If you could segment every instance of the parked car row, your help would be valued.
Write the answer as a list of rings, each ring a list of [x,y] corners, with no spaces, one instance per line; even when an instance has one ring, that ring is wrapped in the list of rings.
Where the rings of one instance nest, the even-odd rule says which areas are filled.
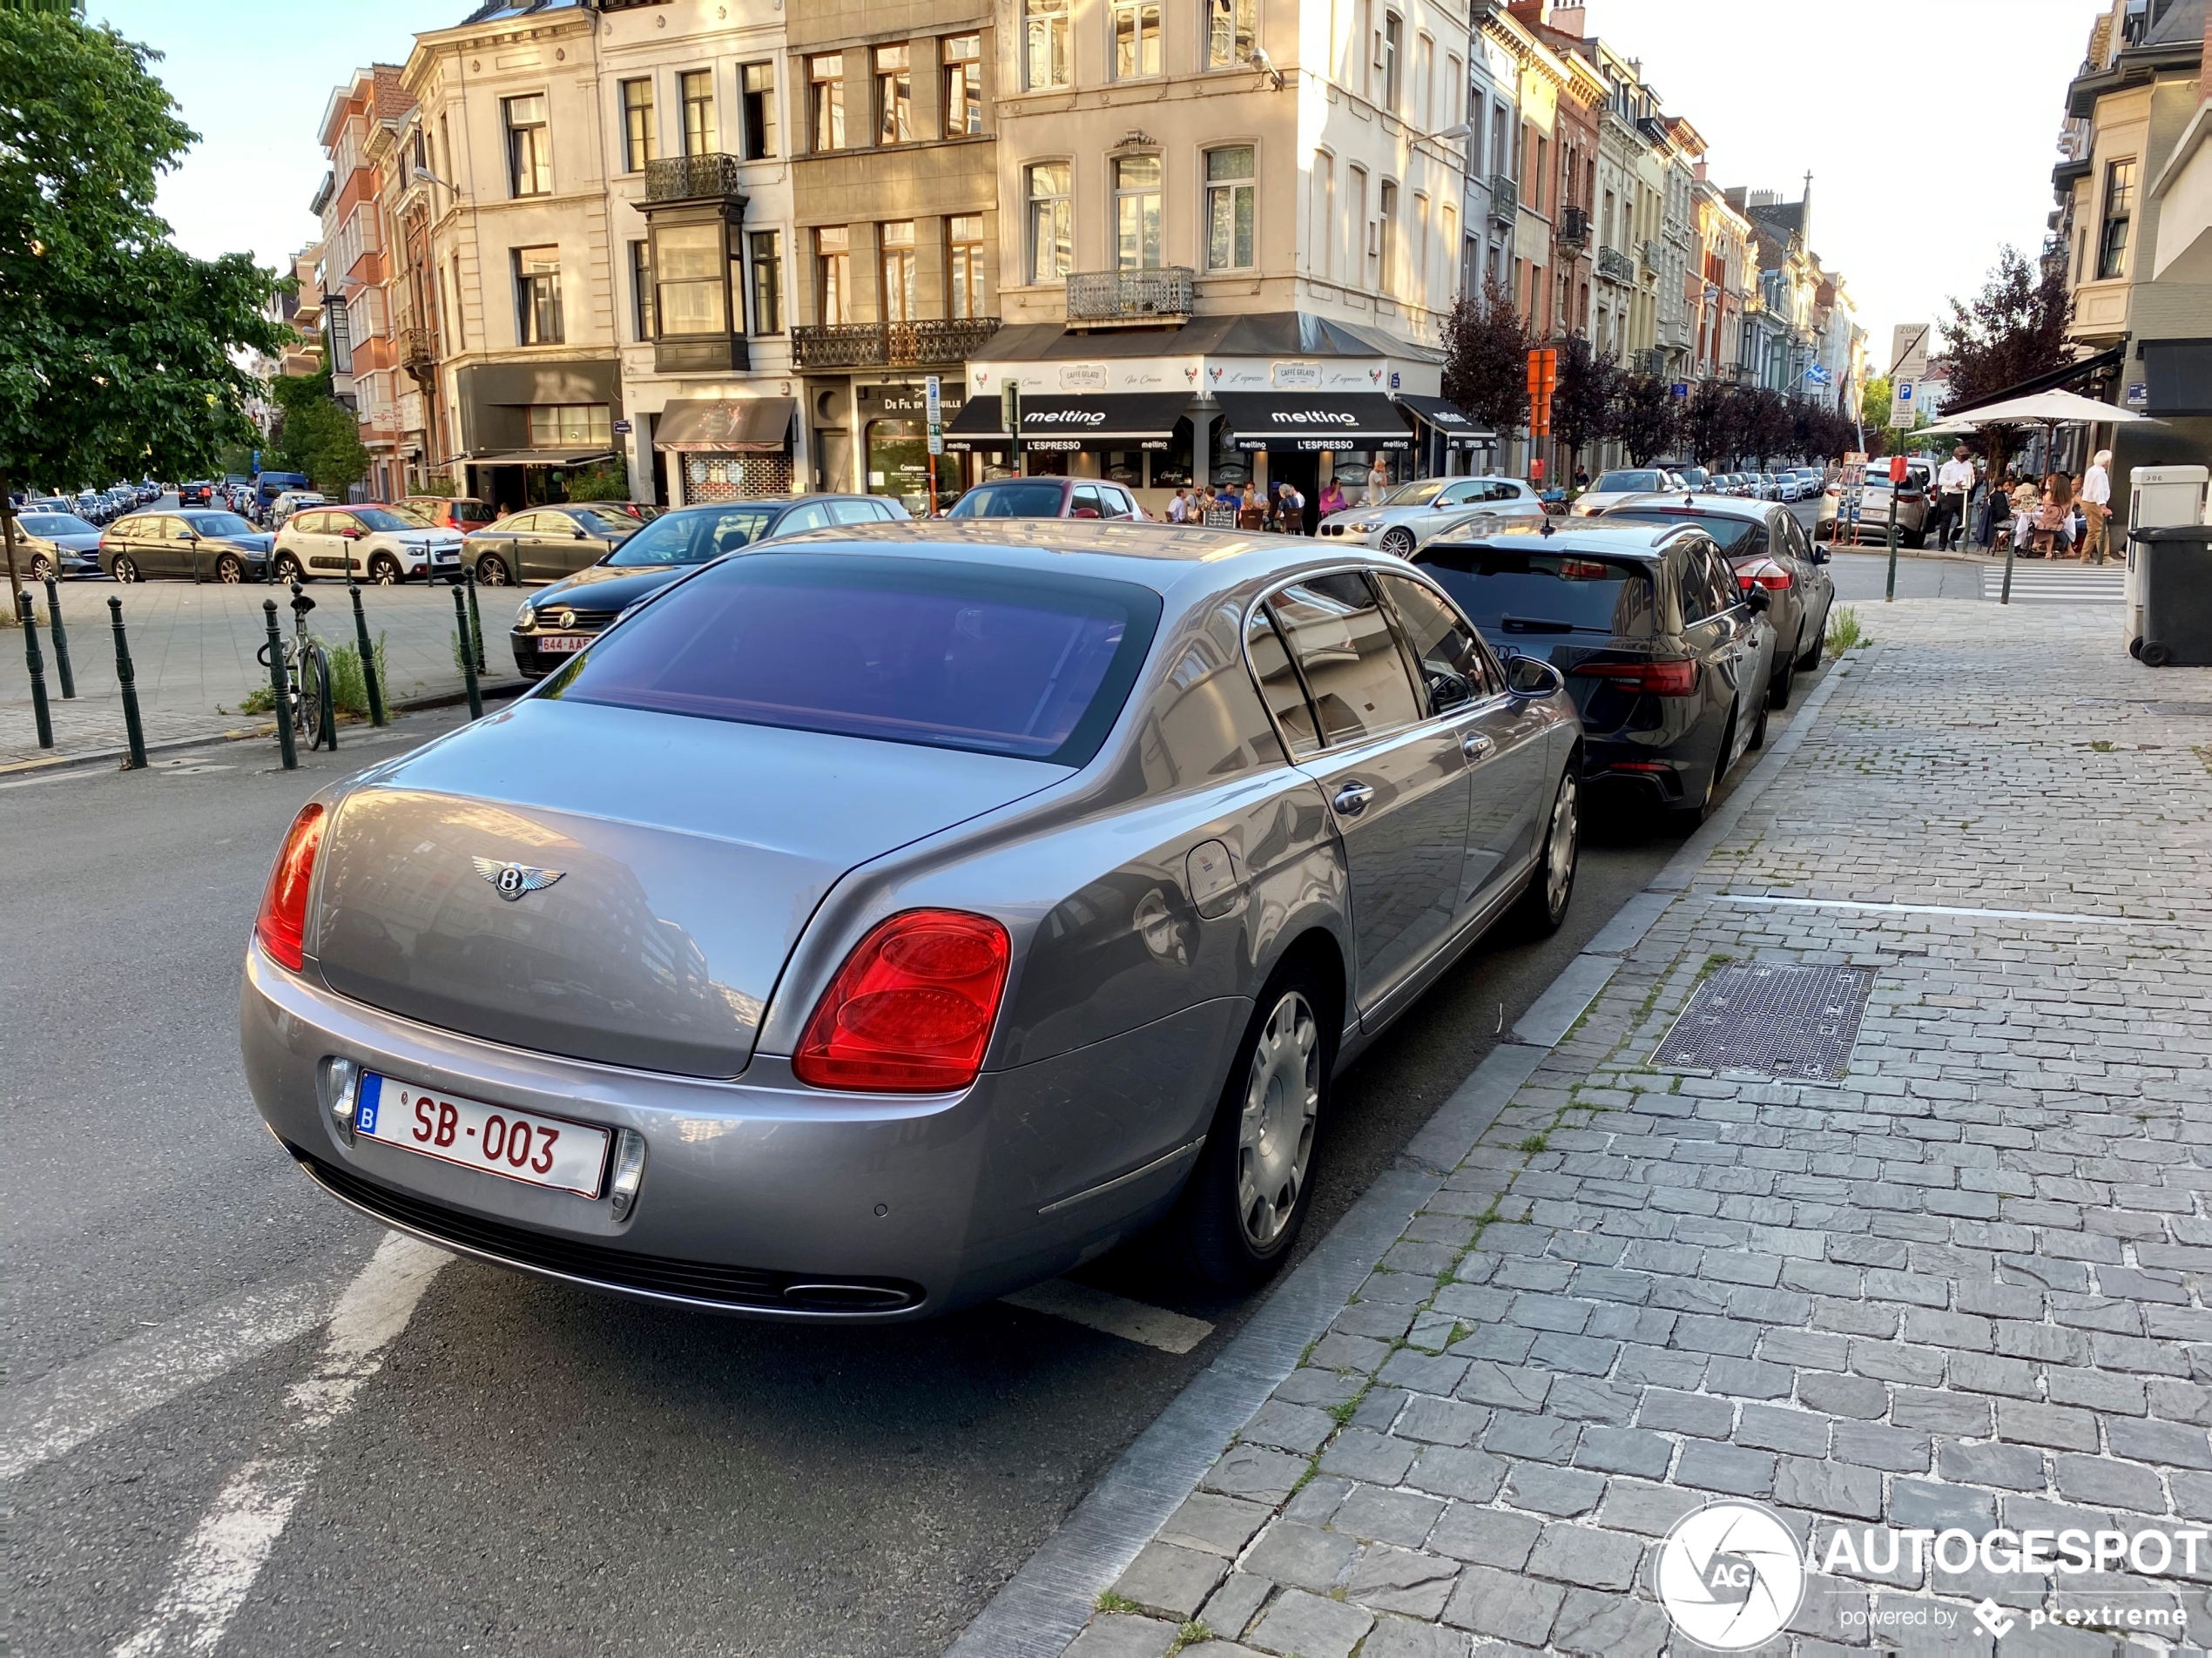
[[[136,483],[120,482],[100,490],[86,489],[73,495],[29,495],[17,502],[19,512],[72,516],[95,526],[104,525],[140,505],[158,499],[163,491],[160,484],[149,480]]]

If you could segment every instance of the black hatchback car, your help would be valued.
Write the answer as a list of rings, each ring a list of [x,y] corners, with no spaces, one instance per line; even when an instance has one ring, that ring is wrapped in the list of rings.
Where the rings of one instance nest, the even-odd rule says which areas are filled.
[[[691,570],[723,555],[774,536],[826,527],[903,520],[910,516],[898,500],[873,495],[813,495],[686,508],[663,513],[597,563],[532,596],[520,606],[510,637],[517,669],[528,678],[540,678],[585,647],[623,611]]]
[[[1585,519],[1570,529],[1514,526],[1462,542],[1433,542],[1414,556],[1503,654],[1546,659],[1564,676],[1585,729],[1584,778],[1596,796],[1655,805],[1701,819],[1720,781],[1743,752],[1764,745],[1776,636],[1767,619],[1770,596],[1762,588],[1742,589],[1713,538],[1696,525],[1645,525]]]

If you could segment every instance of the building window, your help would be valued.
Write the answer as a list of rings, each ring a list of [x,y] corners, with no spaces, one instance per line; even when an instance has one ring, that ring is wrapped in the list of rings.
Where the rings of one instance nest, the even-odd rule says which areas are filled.
[[[345,302],[333,295],[325,301],[325,331],[330,351],[332,368],[338,374],[350,374],[352,371],[352,352],[350,323]]]
[[[590,405],[533,405],[527,411],[530,448],[536,448],[610,447],[612,440],[610,414],[607,404]]]
[[[1417,303],[1425,302],[1429,259],[1430,202],[1426,194],[1416,192],[1414,199],[1413,225],[1414,232],[1408,297]]]
[[[1064,279],[1072,267],[1071,167],[1065,162],[1035,165],[1026,168],[1028,219],[1028,280],[1038,285]]]
[[[778,153],[778,124],[775,98],[775,67],[772,62],[745,64],[738,69],[745,152],[747,159],[772,158]]]
[[[2099,280],[2123,278],[2128,274],[2128,246],[2134,188],[2135,162],[2129,159],[2109,162],[2106,170],[2103,214],[2100,235],[2097,274]]]
[[[825,325],[839,325],[850,321],[849,231],[846,226],[819,227],[814,233],[817,284],[821,322]]]
[[[550,135],[547,125],[546,100],[543,94],[502,99],[502,107],[507,138],[511,195],[517,198],[551,194],[552,190]]]
[[[1397,273],[1395,268],[1398,186],[1393,181],[1385,180],[1379,185],[1377,251],[1379,261],[1379,286],[1383,293],[1393,294],[1397,292]]]
[[[1348,270],[1350,279],[1355,285],[1366,286],[1366,271],[1369,176],[1366,170],[1352,164],[1347,169],[1347,184],[1350,199],[1351,213],[1346,224],[1352,239]]]
[[[980,136],[983,130],[983,107],[979,35],[947,37],[941,44],[944,91],[943,101],[945,137]]]
[[[1397,13],[1386,13],[1382,40],[1383,107],[1394,114],[1399,110],[1400,91],[1400,67],[1403,22]]]
[[[750,233],[749,239],[752,273],[752,332],[757,334],[779,334],[784,330],[780,233],[770,231]]]
[[[1244,67],[1257,44],[1257,19],[1258,0],[1206,0],[1207,66],[1211,69]]]
[[[1423,33],[1417,40],[1415,69],[1416,79],[1415,91],[1419,124],[1424,130],[1444,125],[1434,119],[1433,94],[1434,45],[1431,37]]]
[[[453,345],[455,351],[465,348],[465,320],[463,295],[465,292],[462,286],[460,260],[456,253],[451,259],[451,286],[449,291],[452,296],[453,315]]]
[[[1253,228],[1255,197],[1254,149],[1247,145],[1211,150],[1205,153],[1208,270],[1246,269],[1254,264]]]
[[[725,255],[720,223],[659,226],[655,232],[658,293],[657,321],[662,337],[725,334],[731,330],[726,300]]]
[[[1157,76],[1161,72],[1160,10],[1159,0],[1110,0],[1109,13],[1113,40],[1113,72],[1116,80]]]
[[[1316,228],[1314,242],[1318,253],[1317,272],[1325,280],[1334,281],[1336,273],[1336,177],[1333,157],[1325,152],[1316,153],[1312,169],[1314,225]]]
[[[623,114],[624,171],[632,173],[641,172],[657,155],[652,82],[649,79],[624,80],[619,84]]]
[[[1022,0],[1024,88],[1033,90],[1069,85],[1070,78],[1070,0]]]
[[[986,315],[983,286],[983,223],[981,215],[953,216],[947,220],[948,250],[948,313],[954,318],[973,318]]]
[[[1159,157],[1141,155],[1119,158],[1112,162],[1116,268],[1125,270],[1158,268],[1162,264],[1160,228],[1162,165]]]
[[[517,341],[523,346],[559,344],[564,340],[557,247],[516,248],[512,254],[517,310]]]
[[[708,71],[684,72],[678,78],[684,117],[684,155],[698,156],[715,152],[719,148],[714,103],[713,74]]]
[[[650,341],[655,338],[655,313],[652,268],[648,241],[640,239],[629,243],[631,271],[634,339],[641,343]]]
[[[881,316],[885,321],[904,322],[917,320],[915,282],[916,269],[914,226],[912,220],[880,225],[879,229],[882,270]]]
[[[875,48],[873,56],[876,112],[876,143],[886,145],[911,142],[914,135],[912,122],[912,84],[909,46],[902,44]]]
[[[840,150],[846,147],[843,86],[844,59],[841,54],[830,54],[808,59],[811,100],[810,147],[816,152]]]

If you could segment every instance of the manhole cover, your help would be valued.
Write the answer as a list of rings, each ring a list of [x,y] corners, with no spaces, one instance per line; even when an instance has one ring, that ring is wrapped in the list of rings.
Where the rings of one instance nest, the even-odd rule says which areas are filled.
[[[2168,717],[2212,717],[2212,702],[2170,701],[2160,701],[2145,704],[2146,710],[2155,715]]]
[[[1662,1068],[1755,1074],[1779,1080],[1835,1082],[1844,1080],[1871,987],[1873,974],[1863,969],[1831,967],[1739,966],[1720,968],[1703,982],[1654,1055],[1653,1063]]]

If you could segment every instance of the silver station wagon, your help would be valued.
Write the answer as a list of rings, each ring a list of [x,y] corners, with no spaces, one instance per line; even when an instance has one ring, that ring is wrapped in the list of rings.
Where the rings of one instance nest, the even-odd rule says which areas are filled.
[[[260,1113],[314,1181],[371,1217],[461,1253],[546,1277],[694,1307],[775,1318],[877,1320],[927,1316],[1062,1271],[1164,1222],[1172,1258],[1214,1285],[1251,1285],[1280,1264],[1307,1210],[1333,1075],[1501,916],[1556,928],[1575,878],[1580,727],[1554,669],[1531,657],[1500,660],[1429,576],[1381,552],[1160,525],[935,522],[818,532],[725,556],[663,588],[509,709],[327,790],[300,811],[275,864],[248,950],[240,1014],[246,1068]]]

